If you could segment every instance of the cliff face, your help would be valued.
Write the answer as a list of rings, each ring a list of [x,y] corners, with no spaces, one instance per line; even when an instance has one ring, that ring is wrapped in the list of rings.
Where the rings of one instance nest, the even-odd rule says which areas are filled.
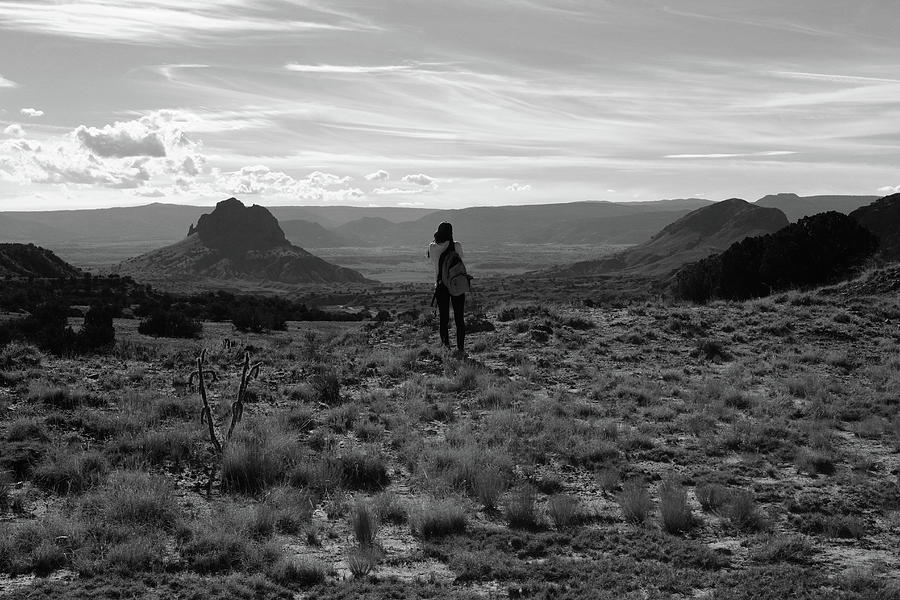
[[[217,204],[213,211],[200,217],[196,226],[188,229],[188,237],[179,242],[125,261],[118,266],[118,272],[131,276],[138,280],[154,280],[204,278],[223,281],[236,280],[268,281],[291,284],[304,283],[367,282],[358,271],[331,264],[290,243],[275,218],[266,208],[256,205],[248,207],[235,198],[230,198]]]
[[[276,219],[266,208],[258,205],[247,207],[234,197],[218,203],[212,213],[203,215],[199,219],[195,230],[206,247],[231,255],[235,255],[254,250],[266,250],[282,246],[290,245]]]

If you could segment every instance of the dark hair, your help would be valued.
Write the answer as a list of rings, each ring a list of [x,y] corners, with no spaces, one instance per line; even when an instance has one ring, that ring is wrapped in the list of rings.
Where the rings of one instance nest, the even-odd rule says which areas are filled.
[[[435,243],[442,243],[448,241],[452,244],[454,243],[453,236],[452,225],[448,222],[441,222],[434,234],[434,239]]]

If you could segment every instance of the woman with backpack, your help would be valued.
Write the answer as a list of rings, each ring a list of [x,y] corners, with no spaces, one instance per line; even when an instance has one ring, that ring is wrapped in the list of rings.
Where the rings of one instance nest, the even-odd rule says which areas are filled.
[[[450,348],[449,335],[449,311],[452,303],[456,332],[457,356],[464,356],[465,325],[464,318],[465,292],[452,294],[447,282],[442,281],[442,271],[445,277],[448,270],[447,265],[451,263],[462,265],[462,247],[460,243],[453,240],[452,224],[442,221],[434,235],[434,240],[429,246],[426,254],[433,264],[435,270],[436,284],[432,302],[437,301],[439,313],[439,331],[442,344],[445,348]],[[463,266],[462,273],[466,274]]]

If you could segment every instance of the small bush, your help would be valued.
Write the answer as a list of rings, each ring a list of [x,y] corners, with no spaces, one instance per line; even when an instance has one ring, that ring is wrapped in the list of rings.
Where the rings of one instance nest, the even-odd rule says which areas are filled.
[[[146,318],[140,321],[137,331],[142,334],[158,337],[181,338],[190,339],[199,337],[202,332],[202,324],[197,320],[193,319],[181,312],[157,308]]]
[[[295,443],[282,436],[268,436],[263,432],[256,432],[233,438],[224,451],[222,461],[222,484],[226,490],[249,494],[257,493],[283,480],[291,467],[298,459],[299,450]]]
[[[14,442],[30,440],[39,441],[47,441],[49,438],[44,423],[41,419],[30,417],[25,417],[14,420],[9,426],[6,433],[6,440]]]
[[[537,508],[537,493],[535,488],[530,485],[524,485],[512,491],[507,499],[505,506],[505,516],[510,527],[526,529],[537,529],[540,525],[540,520]]]
[[[500,470],[492,467],[483,467],[477,473],[472,484],[472,490],[473,494],[485,510],[491,511],[495,509],[497,505],[497,501],[506,489],[506,482]]]
[[[798,564],[809,564],[816,549],[803,537],[796,535],[787,536],[771,536],[763,539],[761,544],[750,553],[750,558],[755,562],[769,564],[783,562]]]
[[[269,569],[269,576],[279,584],[288,586],[293,585],[304,587],[312,586],[324,582],[326,575],[326,569],[322,564],[316,561],[294,557],[282,557]]]
[[[831,452],[814,450],[807,448],[801,448],[798,452],[795,458],[795,463],[799,471],[814,476],[821,474],[826,475],[833,475],[836,469],[834,456]]]
[[[377,551],[370,547],[365,548],[357,548],[349,551],[347,557],[347,563],[350,571],[354,578],[363,578],[372,572],[377,563],[378,557]]]
[[[340,379],[336,370],[324,367],[320,367],[311,379],[311,384],[316,401],[326,404],[328,406],[335,406],[341,403],[340,383]]]
[[[351,511],[350,518],[350,525],[359,546],[362,549],[371,548],[374,544],[376,535],[379,528],[378,518],[374,510],[369,505],[360,503],[355,505]]]
[[[414,511],[410,518],[411,529],[413,534],[424,539],[431,539],[438,538],[453,534],[463,533],[468,525],[464,510],[452,500],[446,499],[445,500],[428,502]]]
[[[69,450],[60,449],[46,461],[37,467],[34,472],[34,480],[41,487],[59,494],[78,493],[95,486],[99,484],[105,476],[108,470],[108,464],[102,455],[94,451],[73,453]]]
[[[708,511],[715,511],[727,503],[730,497],[729,490],[720,484],[712,483],[699,484],[695,489],[695,495],[703,510]]]
[[[632,480],[625,483],[623,490],[619,495],[617,499],[623,514],[624,519],[629,523],[640,524],[646,520],[652,507],[652,501],[646,483],[641,480]]]
[[[557,530],[563,530],[578,523],[582,517],[580,504],[576,498],[565,494],[557,494],[550,497],[547,508],[548,514],[550,518]]]
[[[381,490],[389,484],[390,480],[385,462],[381,457],[368,454],[358,451],[353,451],[338,458],[341,469],[343,482],[348,488],[356,490],[373,491]]]
[[[621,476],[618,470],[614,468],[604,468],[597,472],[597,481],[602,491],[606,493],[610,493],[614,491],[619,487],[620,477]]]
[[[181,517],[181,511],[176,501],[174,491],[171,486],[164,478],[140,472],[121,471],[112,474],[108,487],[98,491],[102,515],[109,522],[130,525],[146,526],[161,529],[173,529]],[[86,503],[91,504],[91,498]]]
[[[695,526],[696,522],[687,498],[686,492],[681,484],[673,480],[663,481],[660,487],[660,513],[662,526],[665,531],[672,534],[677,534],[689,531]]]
[[[765,520],[758,510],[752,493],[748,491],[736,491],[731,497],[726,509],[726,515],[733,526],[742,531],[760,531],[766,528],[766,524]]]

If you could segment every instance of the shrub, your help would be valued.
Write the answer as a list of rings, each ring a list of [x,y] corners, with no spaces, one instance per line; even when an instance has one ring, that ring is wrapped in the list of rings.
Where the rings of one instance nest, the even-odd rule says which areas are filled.
[[[378,556],[376,550],[370,547],[353,549],[348,552],[347,559],[348,567],[354,578],[361,578],[366,576],[371,573],[377,563]]]
[[[449,499],[439,501],[431,501],[424,504],[414,511],[410,518],[411,529],[413,534],[424,539],[432,539],[465,532],[467,521],[464,510],[456,503]]]
[[[316,400],[329,406],[335,406],[341,403],[340,384],[339,376],[336,370],[321,366],[311,379],[311,384],[314,394]]]
[[[742,531],[759,531],[765,529],[766,525],[765,520],[758,510],[752,493],[747,490],[738,491],[731,495],[727,508],[726,515],[733,526]]]
[[[534,487],[530,485],[524,485],[512,491],[507,499],[505,506],[505,516],[510,527],[528,529],[537,529],[540,525],[540,520],[536,505],[537,499],[537,493]]]
[[[121,471],[111,474],[109,485],[104,489],[98,491],[99,498],[86,500],[86,506],[98,501],[104,518],[113,523],[151,527],[161,529],[172,529],[181,517],[181,511],[176,501],[174,491],[169,483],[162,477],[140,472]]]
[[[350,525],[359,546],[362,549],[371,548],[374,544],[376,535],[379,528],[378,518],[374,510],[367,504],[358,503],[352,508],[350,516]]]
[[[385,461],[380,457],[358,451],[352,451],[339,458],[343,482],[348,488],[356,490],[377,491],[387,486],[390,482]]]
[[[547,508],[550,518],[557,530],[563,530],[579,522],[582,516],[580,504],[576,498],[565,494],[557,494],[550,497]]]
[[[686,492],[681,484],[673,480],[666,480],[660,486],[660,508],[661,522],[664,530],[669,533],[674,534],[684,533],[692,529],[696,523],[688,501]]]
[[[714,511],[718,509],[728,502],[730,495],[729,490],[720,484],[712,483],[699,484],[695,489],[695,495],[703,510],[710,511]]]
[[[222,458],[222,483],[225,490],[248,494],[257,493],[283,480],[291,468],[299,459],[299,448],[294,441],[283,435],[267,433],[263,431],[255,431],[234,437],[224,450]]]
[[[61,494],[78,493],[99,484],[108,471],[108,464],[104,457],[97,452],[93,451],[74,453],[67,449],[59,449],[46,461],[37,467],[34,472],[34,479],[37,484],[45,489]]]
[[[809,564],[816,549],[804,537],[797,535],[789,535],[787,536],[769,536],[763,539],[761,544],[751,551],[750,557],[754,562],[769,564],[773,563],[786,562],[797,564]]]
[[[193,571],[202,574],[220,573],[240,568],[254,561],[257,550],[253,542],[244,535],[242,531],[233,529],[225,529],[211,526],[199,531],[193,532],[189,540],[181,549],[182,556]]]
[[[189,339],[199,337],[202,332],[202,325],[200,321],[191,318],[182,312],[173,309],[167,310],[160,307],[152,311],[148,317],[140,321],[137,331],[142,334],[158,337],[181,338]]]
[[[602,491],[606,493],[610,493],[614,491],[618,488],[620,479],[620,474],[618,470],[614,468],[604,468],[597,472],[597,481]]]
[[[502,474],[499,469],[491,467],[482,467],[476,474],[472,483],[472,493],[486,511],[494,510],[500,497],[506,489],[506,482]]]
[[[629,523],[640,524],[646,520],[652,507],[652,501],[646,483],[641,480],[630,480],[624,484],[623,490],[619,495],[617,499],[623,514],[624,519]]]
[[[317,561],[292,557],[281,557],[269,570],[269,576],[278,583],[282,585],[296,585],[304,587],[312,586],[321,583],[325,580],[326,572],[325,567]]]
[[[10,423],[5,436],[6,440],[15,442],[20,441],[32,440],[37,441],[47,441],[49,438],[44,423],[41,419],[30,417],[21,417]]]

